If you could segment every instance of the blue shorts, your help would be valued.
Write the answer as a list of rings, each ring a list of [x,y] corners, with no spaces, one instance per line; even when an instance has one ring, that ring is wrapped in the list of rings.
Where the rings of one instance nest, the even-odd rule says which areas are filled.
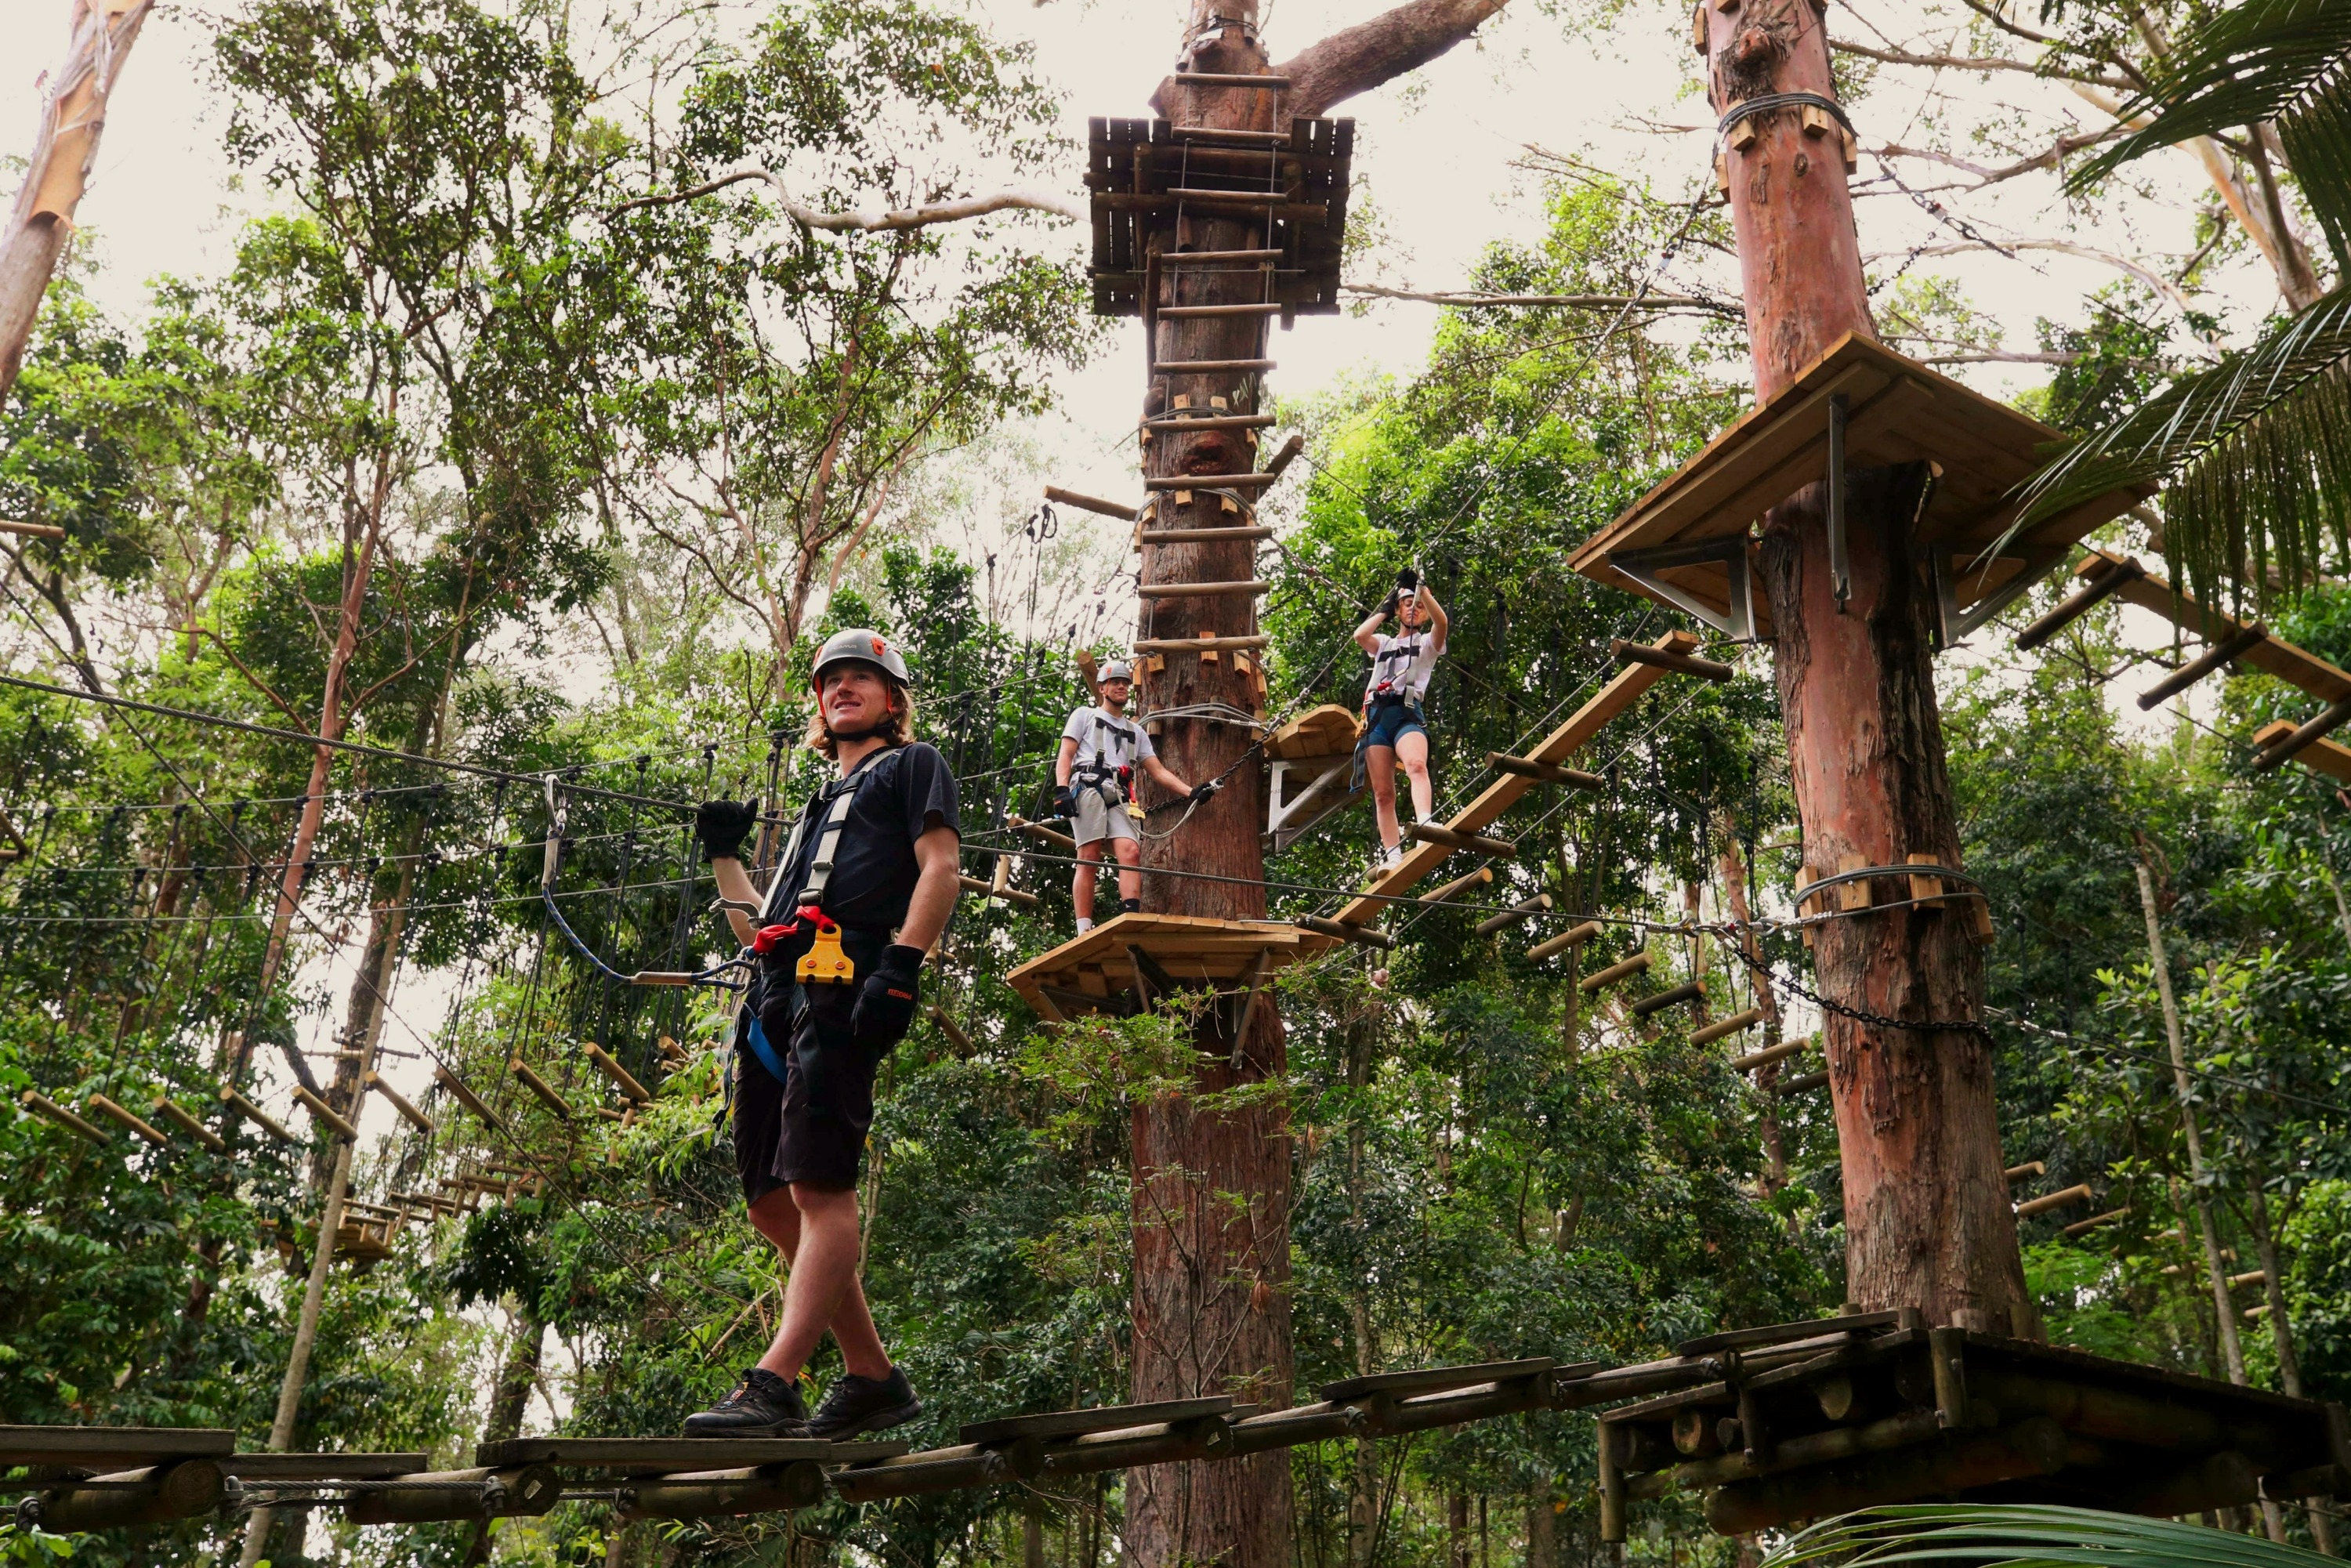
[[[1403,736],[1412,733],[1427,734],[1417,708],[1409,703],[1374,703],[1370,710],[1368,728],[1360,744],[1364,748],[1379,747],[1395,748]]]

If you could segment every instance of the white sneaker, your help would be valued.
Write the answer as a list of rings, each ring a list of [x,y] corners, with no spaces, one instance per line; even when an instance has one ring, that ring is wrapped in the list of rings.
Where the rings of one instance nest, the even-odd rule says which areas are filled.
[[[1077,934],[1081,936],[1084,935],[1091,930],[1094,923],[1091,917],[1078,917],[1075,923]]]

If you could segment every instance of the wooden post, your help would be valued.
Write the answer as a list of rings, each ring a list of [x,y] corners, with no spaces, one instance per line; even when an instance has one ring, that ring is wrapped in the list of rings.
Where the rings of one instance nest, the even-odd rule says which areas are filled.
[[[2152,964],[2166,1029],[2190,1174],[2197,1194],[2192,1203],[2199,1228],[2208,1279],[2214,1301],[2218,1333],[2231,1382],[2244,1385],[2244,1364],[2217,1229],[2209,1201],[2204,1197],[2203,1166],[2199,1130],[2191,1105],[2191,1087],[2186,1065],[2182,1032],[2165,955],[2152,879],[2143,862],[2136,868]]]
[[[1934,597],[1909,532],[1928,475],[1924,464],[1850,473],[1843,494],[1850,580],[1833,581],[1828,486],[1811,484],[1767,512],[1758,556],[1773,627],[1775,670],[1810,876],[1831,875],[1846,855],[1882,866],[1920,851],[1957,866],[1959,843],[1936,702],[1928,622]],[[1831,1009],[1824,1020],[1848,1220],[1847,1294],[1866,1308],[1921,1305],[1928,1320],[2029,1336],[2036,1328],[2001,1167],[1990,1043],[1971,1029],[1938,1032],[1873,1026]],[[1740,256],[1757,401],[1766,400],[1847,333],[1874,337],[1844,161],[1844,132],[1832,117],[1786,105],[1741,118],[1721,157]],[[1814,961],[1821,994],[1841,1008],[1910,1020],[1979,1019],[1983,989],[1980,956],[1960,924],[1937,912],[1900,908],[1824,922],[1815,932]],[[1698,7],[1696,36],[1708,56],[1710,102],[1718,116],[1769,93],[1801,92],[1834,99],[1825,5],[1816,0],[1752,0]]]

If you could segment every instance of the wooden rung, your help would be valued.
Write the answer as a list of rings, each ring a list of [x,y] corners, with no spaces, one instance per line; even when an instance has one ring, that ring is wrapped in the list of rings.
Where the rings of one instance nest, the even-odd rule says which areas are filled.
[[[1276,481],[1280,476],[1268,473],[1243,473],[1239,474],[1203,474],[1149,478],[1145,480],[1146,488],[1156,492],[1201,490],[1225,488],[1264,488]]]
[[[2026,652],[2047,642],[2066,625],[2130,583],[2147,576],[2146,569],[2134,558],[2126,558],[2111,564],[2078,591],[2032,622],[2014,637],[2014,647]]]
[[[509,1060],[509,1072],[520,1082],[554,1113],[563,1120],[569,1121],[574,1113],[571,1105],[518,1055]]]
[[[584,1042],[584,1051],[593,1064],[619,1088],[627,1098],[638,1103],[649,1103],[653,1097],[639,1082],[613,1057],[596,1041]]]
[[[1269,591],[1271,584],[1264,579],[1228,581],[1145,584],[1137,589],[1138,597],[1145,601],[1189,598],[1253,597]]]
[[[246,1096],[235,1088],[225,1086],[219,1092],[219,1100],[245,1120],[260,1128],[283,1144],[293,1145],[298,1141],[289,1129],[269,1115]]]
[[[161,1131],[107,1096],[93,1092],[87,1097],[86,1103],[89,1108],[113,1121],[156,1148],[167,1146],[168,1139]]]
[[[1217,127],[1179,125],[1171,128],[1170,136],[1180,141],[1277,145],[1290,143],[1293,132],[1246,130],[1229,130]]]
[[[1703,984],[1698,981],[1690,981],[1671,989],[1641,999],[1630,1005],[1626,1010],[1630,1017],[1646,1018],[1671,1007],[1701,999],[1704,995]]]
[[[1488,917],[1474,928],[1478,936],[1489,936],[1550,910],[1554,903],[1549,894],[1541,894]]]
[[[2265,1281],[2267,1277],[2264,1270],[2256,1270],[2229,1276],[2227,1283],[2231,1290],[2241,1289],[2250,1284]]]
[[[929,1017],[936,1028],[961,1051],[967,1055],[972,1054],[976,1048],[970,1037],[938,1006],[935,1004],[928,1008]]]
[[[1515,859],[1519,852],[1516,842],[1458,831],[1439,824],[1418,822],[1405,827],[1405,835],[1418,841],[1437,844],[1457,851],[1467,851],[1501,859]]]
[[[1026,908],[1038,908],[1041,902],[1038,894],[1023,890],[959,874],[957,880],[962,890],[990,898],[1002,898]]]
[[[1047,485],[1043,492],[1048,500],[1128,521],[1137,520],[1141,515],[1139,508]]]
[[[293,1090],[294,1097],[318,1120],[338,1135],[356,1140],[359,1130],[350,1121],[332,1108],[324,1099],[303,1085],[298,1083]]]
[[[1187,418],[1172,416],[1144,420],[1144,429],[1150,431],[1200,431],[1268,428],[1277,423],[1277,416],[1268,413],[1211,414]]]
[[[1560,952],[1578,946],[1602,934],[1604,928],[1597,921],[1586,921],[1529,949],[1524,956],[1530,961],[1541,961]]]
[[[2137,705],[2143,711],[2149,710],[2178,692],[2187,689],[2231,661],[2269,640],[2266,625],[2258,622],[2239,630],[2138,696]]]
[[[20,1103],[32,1112],[72,1131],[102,1146],[110,1145],[110,1135],[69,1110],[28,1088],[20,1095]]]
[[[1704,1045],[1741,1030],[1764,1020],[1765,1013],[1761,1008],[1753,1008],[1707,1025],[1692,1033],[1689,1040],[1693,1046]]]
[[[1489,752],[1486,754],[1488,766],[1499,772],[1588,790],[1600,790],[1605,787],[1605,780],[1596,774],[1497,752]]]
[[[2023,1177],[2045,1175],[2046,1171],[2045,1161],[2035,1160],[2007,1168],[2003,1172],[2004,1182],[2012,1183]]]
[[[1243,88],[1279,91],[1291,85],[1291,79],[1287,76],[1197,72],[1179,70],[1174,73],[1174,78],[1180,86]]]
[[[2321,713],[2271,743],[2253,759],[2252,766],[2256,771],[2273,770],[2351,719],[2351,696],[2333,704]]]
[[[1237,527],[1217,527],[1150,529],[1141,532],[1137,537],[1139,545],[1171,545],[1191,543],[1220,543],[1231,541],[1255,541],[1271,538],[1276,531],[1271,526],[1252,525]]]
[[[1210,201],[1244,205],[1276,205],[1287,204],[1290,199],[1289,193],[1282,191],[1230,190],[1192,187],[1172,187],[1165,194],[1179,201]]]
[[[1277,361],[1270,359],[1230,359],[1225,360],[1179,361],[1159,361],[1154,368],[1156,373],[1165,375],[1263,371],[1277,368]],[[1188,487],[1208,487],[1197,481],[1191,486],[1163,486],[1162,488]]]
[[[32,523],[19,520],[0,520],[0,533],[51,540],[63,540],[66,537],[66,531],[62,527]]]
[[[2129,1215],[2132,1209],[2126,1206],[2064,1227],[2062,1234],[2068,1238],[2074,1238],[2113,1223]]]
[[[382,1096],[399,1115],[429,1137],[436,1132],[434,1122],[383,1081],[379,1073],[371,1071],[365,1074],[365,1082],[371,1091]]]
[[[1133,646],[1135,653],[1207,653],[1229,650],[1257,650],[1270,646],[1270,637],[1264,634],[1166,639],[1137,640]]]
[[[170,1121],[214,1153],[225,1152],[227,1145],[220,1136],[193,1115],[167,1096],[159,1096],[153,1101],[152,1108],[155,1113]]]
[[[1242,249],[1239,250],[1164,253],[1159,258],[1163,269],[1172,267],[1181,270],[1203,264],[1215,264],[1280,261],[1285,253],[1279,249]]]
[[[2014,1207],[2017,1218],[2028,1218],[2055,1209],[2090,1202],[2094,1195],[2092,1188],[2085,1183],[2022,1202]]]
[[[1458,894],[1468,889],[1490,883],[1494,874],[1490,866],[1480,866],[1477,870],[1427,893],[1417,895],[1416,902],[1426,904],[1441,904]]]
[[[1729,664],[1645,643],[1613,638],[1610,644],[1611,654],[1621,664],[1637,663],[1719,682],[1730,679],[1735,672]]]
[[[1270,316],[1280,313],[1285,307],[1276,303],[1245,303],[1159,307],[1155,313],[1160,319],[1181,319]]]
[[[1735,1059],[1729,1064],[1733,1071],[1743,1073],[1751,1072],[1795,1055],[1806,1049],[1810,1042],[1808,1038],[1781,1043]]]
[[[1640,953],[1579,980],[1579,989],[1586,993],[1592,993],[1616,982],[1647,971],[1652,964],[1647,953]]]
[[[1813,1092],[1827,1086],[1830,1075],[1824,1069],[1782,1082],[1775,1087],[1775,1093],[1782,1098]]]
[[[1076,846],[1072,837],[1039,823],[1029,822],[1016,814],[1007,818],[1007,825],[1013,831],[1038,841],[1074,852]]]
[[[1304,929],[1361,945],[1385,950],[1395,948],[1397,939],[1390,935],[1363,926],[1346,924],[1317,916],[1301,916],[1294,924]]]

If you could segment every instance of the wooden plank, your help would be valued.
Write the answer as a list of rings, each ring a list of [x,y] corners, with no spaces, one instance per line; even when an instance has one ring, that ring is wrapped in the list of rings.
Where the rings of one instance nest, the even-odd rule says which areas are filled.
[[[428,1469],[429,1456],[420,1453],[248,1453],[229,1455],[219,1461],[225,1474],[245,1480],[371,1479],[413,1474]]]
[[[83,1426],[0,1425],[0,1465],[49,1464],[86,1469],[95,1465],[126,1466],[186,1458],[220,1458],[233,1451],[236,1434],[231,1429]]]
[[[2332,703],[2351,696],[2351,673],[2273,634],[2241,656],[2245,664],[2285,681],[2321,700]],[[2160,578],[2150,574],[2123,586],[2116,596],[2148,610],[2187,629],[2203,634],[2208,625],[2216,641],[2242,632],[2248,624],[2216,610],[2209,611]],[[2125,559],[2103,550],[2092,549],[2075,569],[2075,577],[2093,576]]]
[[[2331,739],[2321,737],[2309,743],[2289,759],[2351,785],[2351,748]],[[2263,727],[2252,737],[2254,744],[2265,750],[2294,733],[2297,727],[2290,721],[2280,720]]]
[[[1327,703],[1311,709],[1280,727],[1265,741],[1266,755],[1284,761],[1312,758],[1333,758],[1352,751],[1357,735],[1358,722],[1354,710]]]
[[[1552,764],[1562,763],[1670,673],[1651,665],[1635,664],[1621,671],[1604,688],[1527,754],[1532,760]],[[1343,908],[1336,918],[1342,923],[1361,925],[1374,920],[1386,905],[1386,895],[1399,894],[1426,876],[1452,852],[1446,846],[1423,843],[1405,852],[1399,865],[1374,882],[1365,894]],[[1479,831],[1499,819],[1509,808],[1538,786],[1533,779],[1507,774],[1493,781],[1447,825],[1459,831]],[[1677,629],[1654,641],[1652,646],[1687,654],[1700,644],[1697,635]]]
[[[979,1445],[1018,1437],[1058,1437],[1227,1414],[1235,1405],[1228,1396],[1114,1406],[1092,1407],[1025,1416],[1003,1416],[964,1425],[957,1435],[961,1443]]]
[[[579,1469],[657,1473],[692,1468],[750,1467],[808,1458],[831,1463],[850,1463],[905,1454],[913,1446],[904,1442],[868,1441],[836,1443],[807,1438],[730,1438],[539,1437],[478,1445],[475,1464],[496,1469],[543,1462]]]
[[[1537,1357],[1513,1361],[1424,1369],[1349,1377],[1316,1389],[1317,1399],[1331,1403],[1343,1403],[1378,1394],[1399,1397],[1495,1383],[1513,1382],[1547,1375],[1558,1365],[1554,1357]]]

